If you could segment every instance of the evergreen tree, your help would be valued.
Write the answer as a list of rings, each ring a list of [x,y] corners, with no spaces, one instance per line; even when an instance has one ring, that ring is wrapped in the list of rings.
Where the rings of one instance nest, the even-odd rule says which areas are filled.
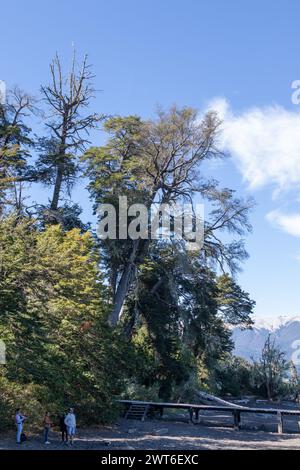
[[[272,400],[282,394],[286,388],[286,384],[288,381],[288,373],[290,366],[289,362],[286,359],[285,354],[276,344],[275,339],[272,339],[271,335],[268,335],[262,351],[260,360],[254,364],[254,383],[256,387],[264,389],[268,399]]]
[[[188,382],[196,374],[198,368],[202,366],[202,376],[204,370],[209,371],[202,381],[200,373],[197,387],[206,387],[209,381],[214,381],[214,371],[220,361],[227,357],[233,347],[231,336],[230,324],[246,327],[252,322],[250,317],[253,306],[246,313],[240,298],[231,298],[231,314],[226,316],[222,308],[226,298],[222,297],[219,287],[219,280],[212,271],[204,267],[196,256],[187,253],[181,254],[169,243],[158,242],[152,245],[148,256],[140,267],[135,288],[132,289],[124,315],[124,330],[134,339],[137,334],[140,346],[143,337],[146,351],[152,350],[151,385],[159,385],[159,395],[166,399],[170,399],[176,387]],[[149,382],[142,372],[140,376],[141,383],[145,385]],[[248,305],[248,295],[244,293]]]
[[[16,224],[12,218],[0,223],[0,241],[1,251],[0,284],[1,313],[0,318],[0,337],[6,343],[7,359],[7,366],[0,381],[0,391],[8,395],[0,410],[6,423],[13,406],[17,405],[14,389],[25,390],[18,397],[19,403],[24,404],[25,411],[32,412],[30,408],[37,401],[41,403],[36,410],[41,412],[41,406],[56,412],[72,404],[75,405],[82,420],[103,421],[110,419],[114,409],[113,399],[122,389],[121,384],[127,369],[126,360],[126,352],[128,348],[116,332],[113,338],[107,323],[107,296],[98,267],[99,262],[93,239],[89,233],[81,234],[78,228],[65,233],[58,225],[51,226],[42,232],[37,231],[33,221],[24,220]],[[116,363],[120,368],[117,377],[114,372]]]
[[[16,87],[11,91],[8,92],[6,101],[0,103],[0,216],[9,211],[13,211],[21,214],[23,210],[23,185],[25,181],[32,181],[35,179],[33,170],[28,163],[28,159],[30,156],[30,150],[33,145],[33,141],[30,135],[31,130],[25,123],[26,116],[34,111],[34,99]]]

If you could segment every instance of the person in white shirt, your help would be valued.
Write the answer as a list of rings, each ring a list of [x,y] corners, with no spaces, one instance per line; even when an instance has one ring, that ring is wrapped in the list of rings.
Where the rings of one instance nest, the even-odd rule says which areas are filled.
[[[21,444],[21,436],[23,428],[23,423],[26,418],[24,415],[23,416],[19,407],[16,411],[15,420],[16,425],[17,429],[17,433],[16,440],[18,444]]]
[[[75,416],[73,408],[70,408],[68,413],[65,418],[64,422],[67,428],[67,432],[70,444],[73,445],[73,439],[75,435],[76,431],[76,416]]]

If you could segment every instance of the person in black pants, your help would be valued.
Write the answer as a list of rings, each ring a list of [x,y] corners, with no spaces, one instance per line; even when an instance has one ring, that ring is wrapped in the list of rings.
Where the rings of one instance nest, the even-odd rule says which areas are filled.
[[[60,417],[60,425],[61,437],[61,441],[62,443],[66,442],[67,444],[68,440],[67,428],[64,421],[66,416],[66,412],[64,412]]]

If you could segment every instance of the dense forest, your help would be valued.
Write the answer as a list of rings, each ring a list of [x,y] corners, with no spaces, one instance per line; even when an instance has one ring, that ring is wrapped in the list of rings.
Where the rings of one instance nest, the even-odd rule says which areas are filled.
[[[275,394],[274,390],[267,390],[258,364],[252,365],[232,355],[231,328],[251,328],[254,302],[238,284],[236,275],[247,256],[243,238],[251,229],[249,214],[254,204],[252,200],[240,198],[232,188],[223,188],[215,178],[207,161],[226,158],[218,146],[222,123],[215,112],[203,115],[190,107],[159,109],[153,119],[146,120],[136,115],[118,116],[92,111],[95,79],[86,58],[79,65],[74,58],[70,72],[66,76],[59,58],[55,57],[50,66],[49,82],[33,98],[18,88],[11,89],[0,107],[0,338],[6,345],[6,365],[0,365],[0,428],[11,425],[14,409],[20,405],[32,423],[39,422],[46,408],[55,415],[67,406],[75,406],[81,423],[110,421],[119,412],[114,402],[116,397],[152,398],[158,400],[194,400],[197,390],[207,390],[217,394],[255,392]],[[82,209],[72,201],[72,191],[80,181],[86,181],[96,219],[100,204],[118,204],[118,196],[127,196],[129,204],[200,202],[205,204],[204,244],[200,251],[188,250],[185,240],[168,239],[100,240],[93,223],[84,223],[81,217]],[[29,196],[34,184],[48,194],[48,204],[34,202]],[[43,121],[43,135],[30,127],[36,116]],[[97,129],[106,133],[105,145],[97,144]],[[275,359],[284,361],[279,351]],[[276,346],[269,345],[269,350],[276,351]]]

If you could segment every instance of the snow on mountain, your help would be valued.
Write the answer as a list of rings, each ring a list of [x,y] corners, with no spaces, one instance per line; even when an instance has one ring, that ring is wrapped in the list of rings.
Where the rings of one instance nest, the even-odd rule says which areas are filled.
[[[269,318],[264,318],[260,317],[256,319],[255,320],[255,327],[258,328],[266,328],[270,330],[274,330],[290,322],[296,321],[300,321],[300,315],[291,316],[287,316],[281,315],[281,316]]]
[[[300,370],[300,316],[286,317],[283,316],[278,318],[266,321],[267,320],[258,320],[255,324],[252,330],[247,330],[233,329],[233,338],[235,346],[234,354],[249,360],[253,359],[256,360],[261,356],[262,349],[268,334],[272,335],[280,349],[285,352],[288,360],[292,360]]]

